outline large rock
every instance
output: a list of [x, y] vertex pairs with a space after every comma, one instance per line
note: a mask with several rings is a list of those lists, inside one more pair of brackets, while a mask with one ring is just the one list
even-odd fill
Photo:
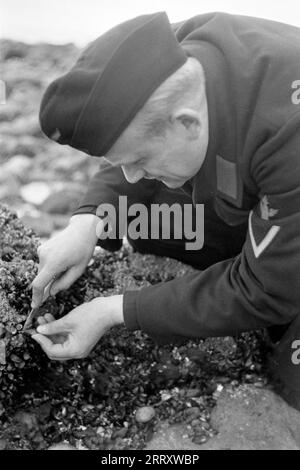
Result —
[[227, 389], [221, 394], [216, 407], [212, 414], [211, 421], [214, 427], [218, 430], [219, 434], [203, 447], [211, 449], [219, 448], [226, 449], [234, 449], [241, 450], [245, 449], [254, 450], [300, 450], [300, 413], [288, 405], [277, 395], [272, 390], [245, 385], [240, 387], [236, 390]]
[[202, 445], [196, 445], [188, 439], [186, 425], [182, 424], [169, 426], [165, 424], [161, 426], [147, 446], [147, 450], [161, 450], [165, 449], [172, 450], [288, 450], [300, 450], [300, 413], [289, 406], [277, 395], [272, 390], [265, 388], [257, 388], [252, 385], [244, 385], [235, 389], [227, 387], [220, 395], [211, 416], [211, 424], [218, 434]]

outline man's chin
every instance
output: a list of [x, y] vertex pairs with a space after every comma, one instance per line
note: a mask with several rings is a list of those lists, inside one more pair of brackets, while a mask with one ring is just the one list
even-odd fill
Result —
[[183, 186], [185, 182], [183, 181], [175, 181], [165, 180], [161, 179], [161, 182], [166, 186], [171, 189], [174, 189], [179, 188]]

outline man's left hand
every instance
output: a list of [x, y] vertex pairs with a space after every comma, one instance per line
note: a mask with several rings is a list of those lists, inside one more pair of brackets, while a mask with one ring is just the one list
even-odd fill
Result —
[[112, 327], [116, 325], [124, 323], [123, 314], [123, 295], [108, 297], [99, 297], [74, 309], [64, 317], [56, 321], [52, 316], [48, 314], [39, 318], [40, 325], [37, 329], [37, 334], [32, 335], [33, 340], [37, 341], [50, 359], [62, 361], [73, 359], [78, 359], [87, 357], [100, 338]]

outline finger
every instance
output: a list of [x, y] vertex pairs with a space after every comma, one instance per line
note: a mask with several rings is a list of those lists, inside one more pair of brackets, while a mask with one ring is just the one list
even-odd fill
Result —
[[50, 359], [57, 360], [67, 360], [72, 358], [68, 355], [68, 351], [64, 344], [56, 343], [58, 344], [53, 344], [51, 340], [48, 338], [40, 334], [34, 334], [36, 335], [32, 335], [32, 337], [41, 347]]
[[41, 316], [37, 318], [37, 321], [39, 325], [43, 325], [46, 324], [46, 319], [42, 316]]
[[63, 273], [60, 277], [55, 279], [52, 283], [50, 293], [51, 291], [51, 295], [55, 295], [60, 291], [68, 289], [82, 273], [82, 268], [77, 266], [74, 266], [69, 269]]
[[33, 339], [41, 346], [45, 353], [49, 356], [49, 355], [51, 352], [53, 345], [52, 341], [48, 338], [40, 334], [34, 334], [30, 337]]
[[42, 302], [44, 294], [44, 290], [45, 288], [49, 283], [52, 279], [55, 274], [58, 274], [52, 269], [51, 269], [44, 267], [32, 282], [32, 308], [35, 308], [39, 306]]
[[52, 314], [48, 313], [47, 313], [44, 315], [45, 323], [49, 323], [55, 321], [55, 319]]
[[52, 295], [51, 292], [52, 285], [54, 281], [53, 279], [52, 279], [49, 284], [45, 287], [43, 295], [43, 299], [42, 302], [44, 303], [48, 298], [48, 297]]
[[66, 333], [68, 332], [68, 328], [66, 326], [64, 318], [54, 321], [52, 321], [43, 325], [38, 326], [37, 330], [40, 334], [44, 335], [49, 336], [56, 334], [61, 334]]

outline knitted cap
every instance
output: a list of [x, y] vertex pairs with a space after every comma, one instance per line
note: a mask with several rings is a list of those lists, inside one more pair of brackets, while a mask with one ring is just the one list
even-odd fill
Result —
[[161, 12], [153, 14], [141, 16], [123, 23], [111, 29], [88, 46], [70, 71], [50, 84], [43, 97], [40, 109], [40, 122], [43, 132], [50, 138], [62, 144], [66, 144], [94, 156], [104, 156], [160, 84], [185, 63], [187, 57], [174, 35], [166, 13]]

